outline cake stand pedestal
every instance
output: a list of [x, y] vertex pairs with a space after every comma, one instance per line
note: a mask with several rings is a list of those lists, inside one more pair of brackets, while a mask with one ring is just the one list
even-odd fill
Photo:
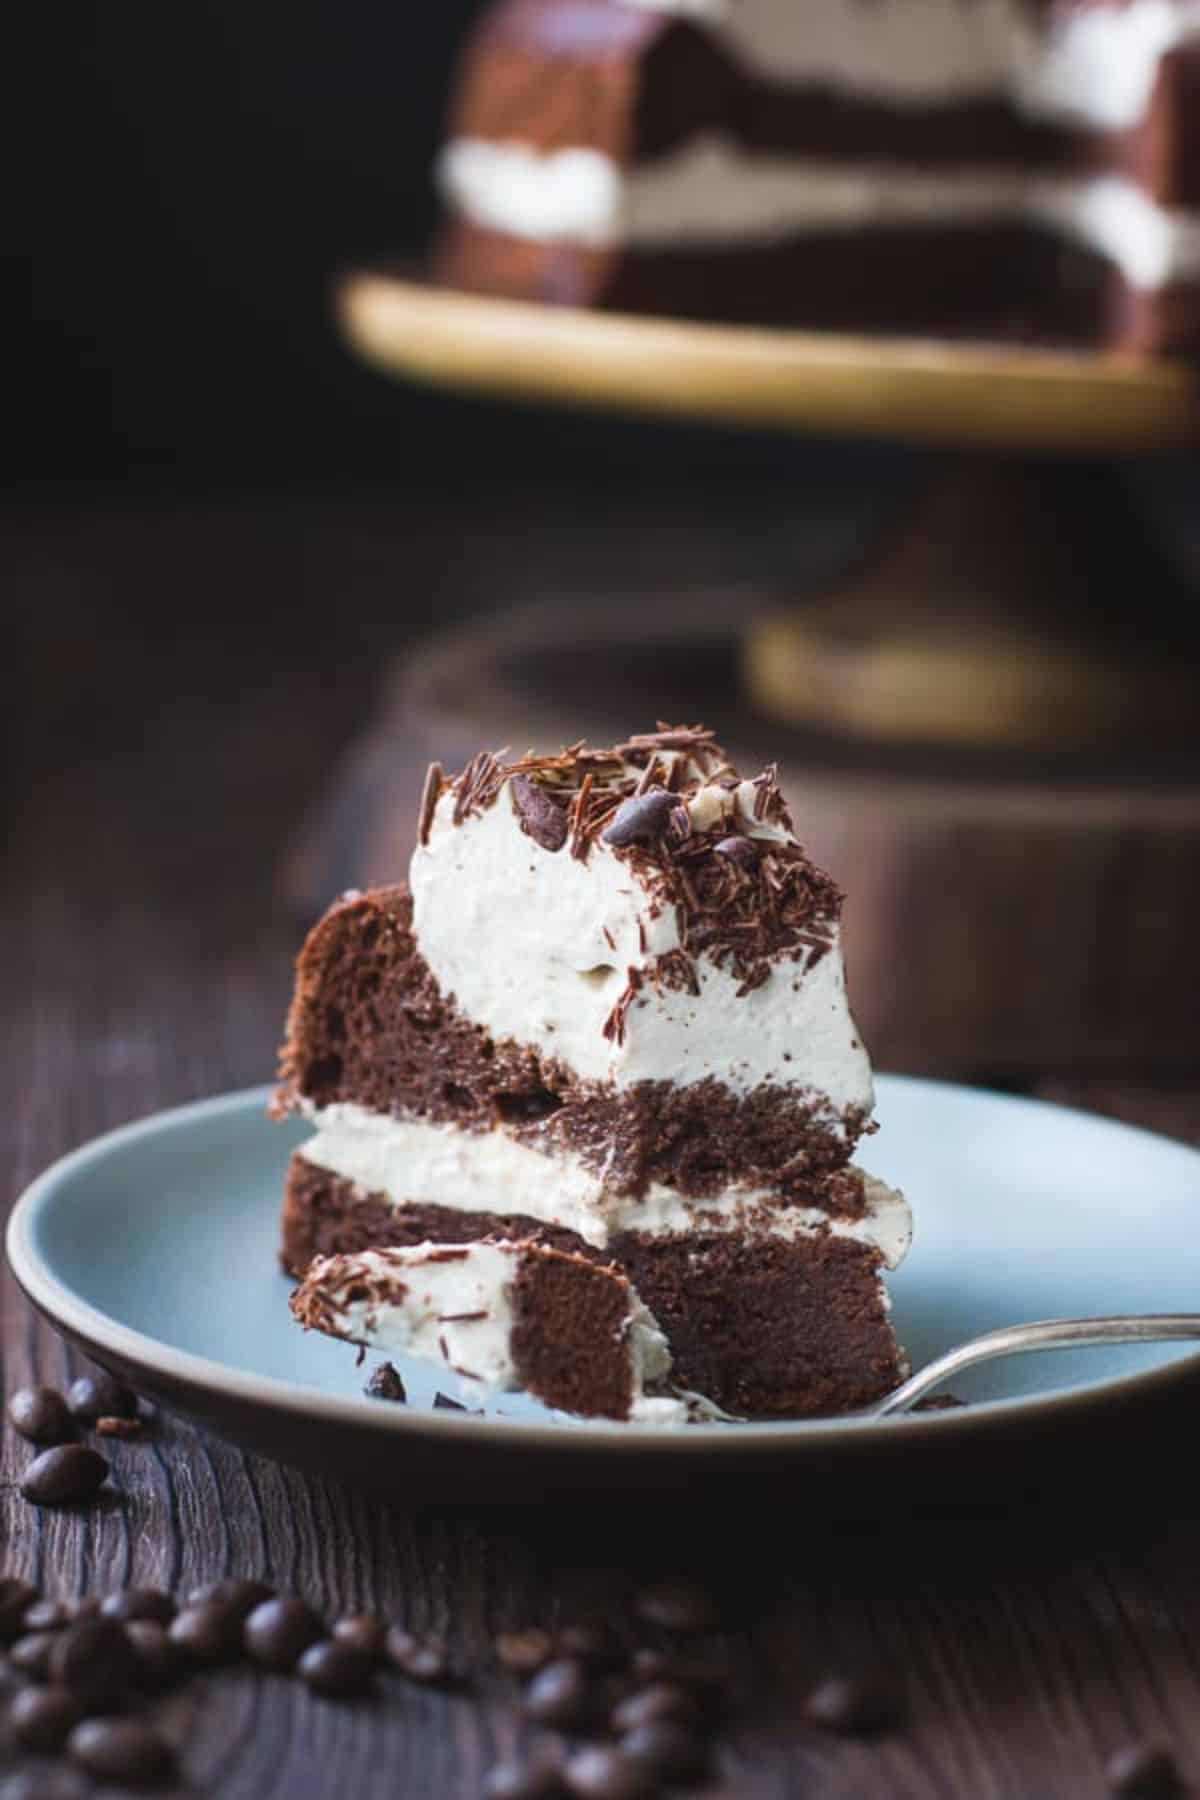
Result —
[[947, 446], [941, 467], [911, 516], [862, 555], [832, 590], [794, 602], [750, 592], [596, 597], [595, 607], [527, 607], [446, 635], [396, 671], [389, 697], [296, 851], [289, 884], [307, 912], [345, 882], [396, 878], [412, 843], [407, 766], [424, 752], [452, 763], [484, 743], [553, 746], [574, 735], [621, 736], [651, 713], [712, 722], [740, 761], [780, 757], [805, 841], [849, 891], [846, 936], [857, 1013], [878, 1062], [1020, 1080], [1029, 1060], [1070, 1071], [1195, 1064], [1194, 992], [1200, 991], [1200, 775], [1186, 582], [1118, 498], [1057, 454], [1123, 455], [1192, 442], [1200, 422], [1198, 386], [1186, 368], [1095, 356], [872, 340], [628, 318], [461, 295], [383, 273], [350, 276], [339, 290], [342, 328], [359, 352], [390, 373], [473, 390], [798, 431]]

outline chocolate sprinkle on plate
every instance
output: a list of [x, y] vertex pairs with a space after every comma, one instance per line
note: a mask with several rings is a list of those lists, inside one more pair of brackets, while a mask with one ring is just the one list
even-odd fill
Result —
[[390, 1362], [383, 1362], [373, 1372], [364, 1387], [364, 1391], [368, 1396], [401, 1404], [406, 1403], [407, 1397], [406, 1391], [402, 1378]]

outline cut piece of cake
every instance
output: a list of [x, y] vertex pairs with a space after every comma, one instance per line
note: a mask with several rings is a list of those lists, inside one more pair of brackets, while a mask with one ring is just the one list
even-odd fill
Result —
[[665, 1388], [672, 1361], [665, 1337], [626, 1277], [615, 1268], [532, 1241], [487, 1240], [464, 1245], [424, 1244], [314, 1260], [291, 1300], [292, 1311], [303, 1325], [357, 1343], [439, 1362], [468, 1397], [523, 1390], [553, 1409], [585, 1416], [659, 1423], [685, 1422], [689, 1403]]
[[448, 213], [435, 268], [451, 285], [536, 300], [744, 322], [1060, 341], [1146, 350], [1200, 345], [1200, 7], [1195, 0], [492, 0], [465, 49], [437, 177]]
[[621, 1264], [669, 1334], [678, 1380], [733, 1413], [762, 1416], [831, 1412], [865, 1404], [897, 1381], [901, 1367], [881, 1275], [903, 1258], [912, 1229], [905, 1200], [850, 1162], [874, 1104], [870, 1066], [848, 1010], [840, 946], [840, 893], [797, 843], [773, 770], [744, 781], [703, 727], [660, 730], [603, 750], [585, 746], [505, 763], [484, 752], [454, 781], [432, 770], [422, 806], [410, 885], [345, 896], [312, 931], [300, 955], [283, 1056], [279, 1109], [304, 1112], [317, 1129], [291, 1160], [282, 1220], [283, 1263], [300, 1276], [313, 1256], [394, 1245], [528, 1237]]

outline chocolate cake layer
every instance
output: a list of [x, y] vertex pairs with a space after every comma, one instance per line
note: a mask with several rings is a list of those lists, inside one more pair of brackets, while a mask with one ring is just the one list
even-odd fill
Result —
[[623, 1234], [602, 1254], [567, 1232], [524, 1217], [423, 1206], [397, 1209], [381, 1196], [362, 1195], [346, 1180], [315, 1168], [298, 1153], [291, 1160], [284, 1208], [281, 1259], [290, 1272], [301, 1277], [313, 1255], [431, 1242], [462, 1243], [489, 1237], [534, 1238], [598, 1261], [613, 1261], [626, 1273], [668, 1336], [678, 1385], [703, 1394], [728, 1411], [751, 1417], [796, 1417], [832, 1414], [868, 1404], [902, 1379], [901, 1359], [878, 1280], [879, 1256], [870, 1246], [822, 1232], [794, 1240], [718, 1236], [652, 1237], [633, 1232]]
[[863, 1206], [861, 1177], [842, 1166], [869, 1122], [857, 1108], [839, 1115], [834, 1129], [822, 1100], [785, 1087], [761, 1086], [739, 1095], [711, 1077], [682, 1086], [668, 1081], [641, 1081], [624, 1088], [580, 1078], [526, 1046], [492, 1038], [442, 995], [413, 938], [408, 888], [395, 886], [345, 898], [320, 921], [302, 949], [281, 1064], [280, 1110], [301, 1103], [311, 1110], [347, 1102], [386, 1116], [412, 1116], [466, 1131], [489, 1132], [498, 1126], [517, 1141], [552, 1156], [569, 1152], [603, 1176], [607, 1189], [639, 1196], [654, 1182], [696, 1201], [719, 1194], [732, 1183], [769, 1188], [781, 1201], [858, 1217]]
[[521, 1387], [551, 1406], [568, 1412], [618, 1419], [629, 1417], [634, 1394], [628, 1354], [616, 1354], [627, 1318], [627, 1287], [601, 1268], [578, 1258], [523, 1257], [512, 1287], [512, 1352]]
[[1154, 294], [1135, 290], [1104, 258], [1033, 225], [951, 226], [816, 232], [767, 243], [601, 252], [561, 243], [539, 243], [459, 222], [445, 230], [436, 254], [435, 275], [450, 286], [512, 298], [686, 317], [697, 321], [982, 339], [1004, 342], [1109, 345], [1140, 351], [1196, 334], [1194, 317], [1200, 314], [1200, 285], [1175, 284]]

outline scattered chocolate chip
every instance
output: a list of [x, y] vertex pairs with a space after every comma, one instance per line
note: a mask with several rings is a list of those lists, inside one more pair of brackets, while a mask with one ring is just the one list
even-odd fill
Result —
[[565, 844], [568, 833], [568, 815], [543, 786], [524, 774], [517, 774], [512, 778], [511, 789], [521, 829], [541, 847], [550, 852], [557, 852]]
[[665, 1719], [695, 1720], [699, 1709], [694, 1695], [684, 1687], [666, 1682], [657, 1682], [624, 1697], [614, 1708], [611, 1721], [614, 1730], [619, 1736], [640, 1726]]
[[8, 1655], [10, 1665], [29, 1679], [40, 1682], [48, 1682], [50, 1652], [58, 1634], [53, 1631], [36, 1631], [22, 1636], [11, 1645]]
[[219, 1598], [214, 1597], [195, 1605], [188, 1605], [171, 1620], [167, 1628], [168, 1639], [178, 1652], [205, 1666], [215, 1666], [236, 1659], [242, 1650], [243, 1617]]
[[337, 1642], [359, 1651], [376, 1660], [384, 1654], [388, 1629], [385, 1620], [379, 1615], [369, 1612], [344, 1616], [336, 1621], [332, 1629], [332, 1636]]
[[583, 1666], [577, 1659], [557, 1658], [542, 1667], [532, 1678], [525, 1690], [522, 1699], [522, 1709], [526, 1717], [542, 1724], [568, 1728], [583, 1721], [591, 1707], [591, 1697]]
[[20, 1636], [24, 1628], [24, 1617], [27, 1610], [38, 1598], [37, 1590], [29, 1583], [20, 1578], [12, 1576], [2, 1576], [0, 1580], [0, 1643], [9, 1642]]
[[548, 1756], [526, 1763], [509, 1762], [495, 1765], [486, 1776], [483, 1790], [484, 1800], [558, 1800], [564, 1793], [561, 1768], [559, 1762]]
[[131, 1588], [105, 1597], [100, 1605], [101, 1615], [123, 1621], [150, 1621], [166, 1626], [176, 1614], [176, 1605], [172, 1596], [162, 1590], [151, 1588]]
[[14, 1736], [23, 1747], [36, 1751], [47, 1752], [58, 1750], [84, 1714], [85, 1704], [81, 1696], [70, 1690], [59, 1687], [27, 1687], [16, 1694], [8, 1709], [8, 1719]]
[[661, 836], [668, 824], [675, 804], [674, 796], [665, 789], [651, 789], [645, 793], [628, 798], [618, 807], [611, 822], [602, 834], [602, 841], [615, 848], [626, 847], [636, 843], [651, 841]]
[[149, 1691], [159, 1691], [173, 1684], [183, 1673], [187, 1665], [187, 1655], [171, 1638], [161, 1622], [148, 1619], [132, 1619], [123, 1627], [136, 1656], [135, 1680], [139, 1687]]
[[99, 1717], [85, 1720], [71, 1732], [67, 1746], [69, 1755], [92, 1775], [102, 1780], [135, 1784], [147, 1784], [163, 1779], [171, 1769], [172, 1757], [163, 1739], [148, 1725], [137, 1719], [122, 1717]]
[[716, 1610], [710, 1597], [704, 1590], [690, 1583], [664, 1582], [655, 1584], [641, 1591], [635, 1598], [634, 1609], [640, 1619], [674, 1633], [685, 1634], [699, 1633], [713, 1628], [716, 1623]]
[[66, 1402], [58, 1390], [46, 1386], [18, 1389], [9, 1401], [8, 1414], [13, 1428], [29, 1441], [43, 1445], [60, 1444], [74, 1437], [74, 1427]]
[[117, 1696], [136, 1680], [137, 1668], [136, 1654], [123, 1626], [115, 1620], [98, 1615], [82, 1619], [54, 1634], [49, 1659], [49, 1676], [54, 1684], [79, 1689], [96, 1698]]
[[137, 1416], [138, 1404], [136, 1395], [110, 1375], [102, 1371], [78, 1378], [69, 1388], [66, 1405], [75, 1419], [91, 1423], [103, 1417], [117, 1417], [133, 1418]]
[[669, 1782], [690, 1783], [702, 1781], [707, 1775], [711, 1759], [708, 1747], [700, 1737], [677, 1719], [661, 1718], [641, 1724], [621, 1736], [619, 1747], [623, 1755], [655, 1777]]
[[189, 1607], [210, 1604], [218, 1604], [240, 1621], [244, 1621], [254, 1609], [274, 1596], [274, 1590], [263, 1582], [251, 1579], [226, 1578], [196, 1587], [187, 1594], [186, 1603]]
[[439, 1391], [435, 1395], [433, 1404], [434, 1409], [451, 1410], [465, 1413], [469, 1410], [466, 1406]]
[[96, 1420], [94, 1428], [98, 1435], [121, 1438], [128, 1440], [140, 1437], [143, 1433], [143, 1422], [141, 1418], [128, 1418], [117, 1416], [105, 1416]]
[[832, 1731], [849, 1735], [867, 1735], [884, 1730], [897, 1722], [901, 1710], [896, 1696], [881, 1683], [870, 1677], [847, 1677], [835, 1676], [822, 1681], [809, 1695], [804, 1707], [805, 1715], [811, 1723]]
[[79, 1504], [94, 1497], [110, 1472], [108, 1463], [97, 1451], [80, 1444], [63, 1444], [44, 1451], [29, 1464], [21, 1484], [21, 1493], [34, 1505], [55, 1507]]
[[554, 1641], [549, 1632], [537, 1627], [500, 1633], [495, 1640], [496, 1656], [501, 1665], [513, 1673], [520, 1675], [531, 1675], [549, 1660], [554, 1650]]
[[593, 1670], [613, 1670], [625, 1665], [628, 1653], [626, 1645], [612, 1627], [602, 1621], [591, 1621], [565, 1626], [558, 1635], [557, 1652], [564, 1656], [576, 1658]]
[[652, 1793], [655, 1783], [648, 1770], [625, 1755], [621, 1750], [604, 1746], [589, 1746], [578, 1751], [568, 1759], [563, 1771], [563, 1779], [568, 1792], [582, 1800], [640, 1800]]
[[76, 1615], [72, 1605], [60, 1599], [43, 1598], [33, 1602], [25, 1612], [23, 1625], [26, 1632], [54, 1632], [72, 1621]]
[[1107, 1760], [1106, 1773], [1110, 1791], [1124, 1800], [1173, 1800], [1184, 1791], [1177, 1765], [1170, 1752], [1161, 1745], [1131, 1744], [1120, 1748]]
[[753, 840], [743, 835], [730, 835], [717, 842], [715, 849], [717, 853], [745, 868], [755, 868], [758, 862], [758, 852]]
[[385, 1642], [386, 1653], [391, 1662], [409, 1679], [423, 1683], [437, 1683], [448, 1679], [449, 1663], [445, 1645], [438, 1639], [417, 1637], [399, 1628], [393, 1628], [388, 1631]]
[[295, 1597], [282, 1596], [265, 1601], [251, 1611], [244, 1624], [244, 1643], [248, 1654], [261, 1665], [277, 1672], [287, 1672], [293, 1669], [303, 1652], [325, 1634], [324, 1624], [319, 1615], [304, 1601]]
[[390, 1362], [383, 1362], [376, 1368], [365, 1385], [364, 1391], [368, 1396], [403, 1404], [407, 1399], [406, 1389], [399, 1374]]
[[313, 1643], [301, 1654], [295, 1671], [312, 1691], [331, 1697], [352, 1697], [366, 1692], [371, 1684], [376, 1659], [368, 1653], [347, 1643], [330, 1638]]
[[955, 1409], [963, 1407], [968, 1403], [949, 1393], [945, 1393], [926, 1397], [914, 1403], [910, 1410], [914, 1412], [932, 1412]]

